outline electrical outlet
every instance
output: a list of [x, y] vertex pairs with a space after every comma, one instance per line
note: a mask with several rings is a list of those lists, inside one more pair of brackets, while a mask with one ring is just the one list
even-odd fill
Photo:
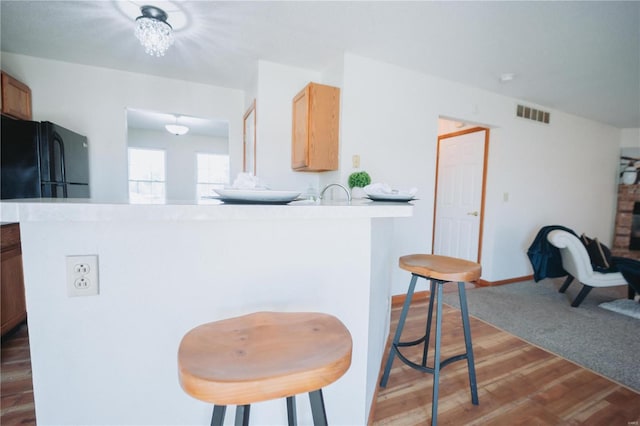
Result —
[[69, 297], [99, 295], [98, 264], [98, 255], [84, 255], [82, 256], [66, 256], [67, 282], [67, 291]]

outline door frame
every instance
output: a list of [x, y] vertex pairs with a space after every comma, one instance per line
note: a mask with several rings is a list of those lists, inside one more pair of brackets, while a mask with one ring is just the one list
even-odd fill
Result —
[[444, 134], [438, 136], [436, 159], [436, 172], [435, 180], [433, 217], [432, 228], [432, 241], [431, 252], [434, 253], [435, 244], [436, 226], [438, 191], [439, 172], [440, 154], [441, 140], [476, 132], [485, 131], [484, 149], [483, 156], [483, 167], [479, 221], [478, 252], [477, 263], [480, 263], [482, 255], [482, 248], [485, 204], [486, 186], [489, 147], [490, 133], [490, 129], [486, 127], [478, 126], [451, 133]]

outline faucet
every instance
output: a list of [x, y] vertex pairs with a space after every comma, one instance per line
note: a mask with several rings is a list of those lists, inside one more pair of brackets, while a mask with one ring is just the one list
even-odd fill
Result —
[[346, 193], [349, 204], [351, 201], [351, 196], [350, 192], [347, 188], [340, 184], [336, 183], [331, 183], [333, 184], [329, 184], [323, 188], [319, 196], [320, 200], [322, 200], [325, 192], [331, 187], [336, 186], [342, 188], [342, 190]]

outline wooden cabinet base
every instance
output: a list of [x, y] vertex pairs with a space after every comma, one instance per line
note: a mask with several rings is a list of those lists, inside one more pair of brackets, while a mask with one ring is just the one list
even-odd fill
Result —
[[0, 291], [1, 289], [0, 299], [1, 334], [4, 335], [26, 319], [26, 309], [24, 284], [22, 258], [21, 253], [20, 232], [18, 224], [9, 224], [0, 226], [1, 233], [0, 236], [1, 245], [0, 258]]

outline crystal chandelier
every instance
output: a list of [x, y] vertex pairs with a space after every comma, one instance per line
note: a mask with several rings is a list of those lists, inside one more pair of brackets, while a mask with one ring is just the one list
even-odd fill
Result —
[[136, 20], [135, 34], [148, 54], [159, 57], [164, 55], [167, 49], [173, 44], [174, 40], [171, 26], [167, 21], [167, 15], [163, 10], [156, 7], [147, 5], [141, 7], [141, 15]]

